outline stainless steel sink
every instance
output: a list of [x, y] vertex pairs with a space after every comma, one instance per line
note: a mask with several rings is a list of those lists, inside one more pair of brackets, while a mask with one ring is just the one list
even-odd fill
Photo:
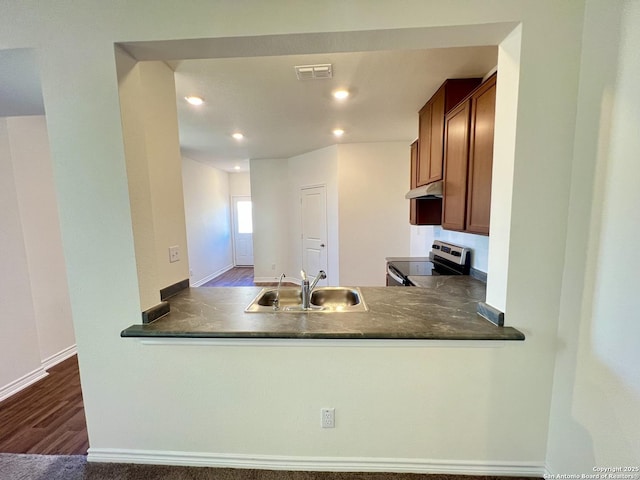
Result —
[[[283, 287], [280, 289], [278, 305], [282, 308], [286, 307], [299, 306], [302, 304], [302, 299], [301, 290], [292, 288]], [[269, 307], [273, 308], [275, 301], [278, 296], [276, 289], [264, 289], [253, 302], [262, 307]]]
[[356, 306], [361, 303], [361, 293], [356, 289], [336, 287], [327, 287], [314, 290], [311, 295], [311, 304], [323, 307], [336, 309]]
[[250, 313], [263, 312], [273, 312], [296, 313], [304, 312], [315, 313], [332, 313], [363, 312], [368, 310], [360, 289], [356, 287], [316, 287], [311, 294], [311, 304], [308, 309], [302, 308], [302, 299], [300, 287], [281, 287], [279, 295], [278, 308], [273, 308], [277, 297], [277, 288], [264, 288], [244, 311]]

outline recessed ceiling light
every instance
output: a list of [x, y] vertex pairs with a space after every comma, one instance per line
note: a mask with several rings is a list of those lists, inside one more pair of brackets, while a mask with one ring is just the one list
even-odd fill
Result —
[[337, 90], [333, 92], [333, 95], [335, 99], [341, 100], [346, 99], [349, 95], [350, 94], [348, 90], [342, 89], [341, 90]]
[[242, 140], [244, 137], [243, 133], [237, 132], [232, 134], [232, 137], [237, 140]]
[[343, 135], [345, 133], [344, 130], [337, 128], [339, 129], [334, 129], [333, 132], [334, 136], [339, 137]]
[[240, 170], [241, 167], [237, 165], [235, 166], [234, 167], [235, 170]]
[[199, 106], [197, 105], [201, 105], [204, 103], [204, 99], [200, 97], [196, 96], [188, 96], [184, 98], [186, 99], [185, 100], [192, 105]]

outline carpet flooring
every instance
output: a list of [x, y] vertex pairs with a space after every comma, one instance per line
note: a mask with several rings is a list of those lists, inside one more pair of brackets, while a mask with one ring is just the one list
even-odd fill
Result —
[[438, 475], [395, 473], [305, 472], [260, 470], [196, 467], [188, 467], [103, 463], [88, 463], [84, 455], [36, 455], [0, 454], [0, 479], [5, 480], [180, 480], [531, 480], [531, 477], [511, 477]]

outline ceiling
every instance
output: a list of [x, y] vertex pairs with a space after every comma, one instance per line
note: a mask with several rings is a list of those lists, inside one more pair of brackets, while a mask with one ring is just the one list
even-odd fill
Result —
[[[411, 143], [417, 136], [417, 112], [446, 78], [483, 76], [497, 65], [497, 46], [474, 46], [424, 49], [391, 49], [375, 51], [249, 56], [215, 58], [166, 61], [175, 72], [175, 78], [181, 150], [185, 156], [230, 172], [249, 170], [249, 159], [286, 158], [338, 143], [397, 141]], [[35, 51], [28, 49], [0, 50], [0, 116], [41, 115], [45, 113]], [[333, 79], [298, 81], [293, 66], [332, 63]], [[336, 101], [331, 94], [336, 88], [347, 88], [352, 95], [344, 101]], [[188, 95], [204, 96], [205, 103], [198, 107], [191, 106], [183, 98]], [[339, 139], [332, 135], [333, 128], [342, 128], [346, 133]], [[246, 135], [241, 142], [230, 137], [236, 130]]]
[[[175, 72], [180, 142], [183, 155], [227, 171], [248, 171], [249, 159], [286, 158], [338, 143], [397, 141], [411, 143], [417, 136], [417, 112], [446, 78], [482, 77], [497, 65], [497, 46], [425, 49], [421, 50], [395, 50], [318, 54], [225, 58], [172, 61], [167, 62]], [[298, 81], [293, 66], [326, 63], [333, 65], [333, 78]], [[332, 90], [345, 87], [351, 94], [347, 100], [339, 101], [332, 98]], [[192, 106], [183, 98], [190, 95], [202, 96], [206, 101], [202, 106]], [[346, 132], [339, 140], [331, 132], [339, 127]], [[246, 137], [239, 142], [230, 136], [238, 130]]]

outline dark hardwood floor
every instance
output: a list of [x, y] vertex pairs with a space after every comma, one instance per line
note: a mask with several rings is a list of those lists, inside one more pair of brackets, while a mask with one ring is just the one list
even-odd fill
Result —
[[0, 453], [52, 454], [71, 455], [75, 454], [86, 455], [89, 446], [77, 358], [73, 356], [48, 370], [48, 376], [0, 403]]
[[[246, 286], [274, 286], [278, 283], [254, 283], [254, 268], [250, 266], [248, 267], [235, 267], [219, 276], [200, 286], [203, 287], [223, 287]], [[289, 286], [293, 286], [297, 284], [284, 281], [282, 285]]]
[[239, 286], [254, 286], [253, 278], [254, 278], [254, 267], [235, 267], [230, 270], [202, 285], [202, 287], [216, 287]]

